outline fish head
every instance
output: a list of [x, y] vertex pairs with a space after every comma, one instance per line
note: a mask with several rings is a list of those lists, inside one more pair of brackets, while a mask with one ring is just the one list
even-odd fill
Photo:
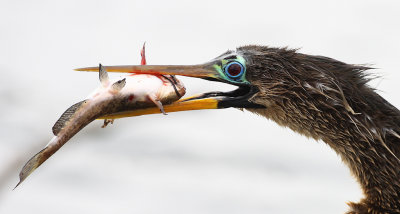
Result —
[[186, 89], [182, 81], [181, 81], [173, 75], [164, 75], [160, 77], [163, 82], [163, 86], [159, 88], [158, 93], [157, 91], [157, 96], [161, 102], [166, 103], [170, 103], [178, 100], [183, 96], [185, 95], [186, 91]]

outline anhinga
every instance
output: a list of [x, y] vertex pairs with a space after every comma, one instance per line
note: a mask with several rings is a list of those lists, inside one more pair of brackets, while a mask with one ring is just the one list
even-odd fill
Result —
[[[242, 108], [270, 119], [301, 134], [327, 143], [341, 158], [361, 185], [365, 198], [357, 203], [349, 203], [350, 209], [348, 213], [400, 213], [400, 111], [375, 92], [373, 88], [367, 85], [369, 80], [365, 71], [369, 67], [347, 64], [327, 57], [302, 54], [288, 48], [273, 48], [261, 46], [245, 46], [225, 53], [207, 63], [196, 65], [178, 65], [106, 66], [107, 70], [111, 72], [125, 72], [180, 75], [222, 82], [238, 86], [236, 90], [229, 92], [212, 92], [194, 96], [165, 106], [166, 112], [202, 109], [212, 109], [233, 107]], [[140, 110], [109, 116], [105, 118], [117, 118], [154, 113], [159, 113], [158, 108]], [[78, 69], [76, 70], [97, 71], [96, 67]]]

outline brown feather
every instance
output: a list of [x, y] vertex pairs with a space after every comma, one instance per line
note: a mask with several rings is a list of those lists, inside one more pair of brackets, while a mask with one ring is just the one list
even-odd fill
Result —
[[265, 106], [265, 109], [246, 109], [270, 119], [301, 134], [327, 143], [343, 160], [362, 187], [365, 198], [358, 203], [349, 203], [350, 209], [349, 213], [400, 213], [400, 152], [400, 111], [375, 92], [368, 84], [369, 79], [366, 71], [369, 67], [347, 64], [327, 57], [307, 55], [299, 53], [295, 50], [284, 48], [273, 48], [258, 46], [247, 46], [236, 49], [238, 53], [242, 55], [246, 60], [247, 73], [246, 77], [251, 84], [258, 87], [259, 91], [250, 101]]

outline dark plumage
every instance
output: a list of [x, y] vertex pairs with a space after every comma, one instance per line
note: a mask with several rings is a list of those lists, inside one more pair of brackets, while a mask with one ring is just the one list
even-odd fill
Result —
[[267, 107], [263, 109], [247, 109], [251, 111], [270, 119], [303, 135], [324, 141], [340, 156], [360, 184], [365, 196], [359, 203], [349, 203], [350, 209], [349, 213], [400, 213], [400, 149], [400, 111], [375, 92], [372, 88], [367, 85], [369, 80], [365, 71], [369, 69], [368, 67], [347, 64], [327, 57], [309, 55], [298, 53], [294, 50], [283, 48], [273, 48], [258, 46], [247, 46], [236, 49], [238, 53], [246, 59], [247, 73], [246, 77], [251, 84], [260, 90], [249, 101]]
[[[127, 72], [156, 74], [181, 75], [222, 82], [239, 86], [236, 90], [228, 92], [212, 92], [201, 94], [179, 102], [166, 106], [166, 111], [177, 111], [236, 107], [245, 109], [268, 118], [301, 134], [327, 143], [343, 160], [362, 187], [365, 198], [358, 203], [349, 203], [350, 209], [349, 213], [400, 213], [400, 112], [368, 86], [369, 78], [365, 71], [371, 68], [363, 66], [347, 64], [327, 57], [307, 55], [287, 48], [271, 48], [263, 46], [243, 46], [234, 51], [229, 51], [214, 59], [204, 64], [181, 66], [156, 65], [150, 66], [108, 66], [109, 70], [117, 72]], [[96, 67], [77, 69], [84, 71], [97, 71]], [[149, 110], [140, 114], [155, 113]], [[131, 114], [124, 114], [119, 117], [129, 116]]]

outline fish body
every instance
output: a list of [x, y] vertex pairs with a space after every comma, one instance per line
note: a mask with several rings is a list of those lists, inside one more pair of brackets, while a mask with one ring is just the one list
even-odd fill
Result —
[[173, 76], [159, 76], [143, 74], [134, 74], [127, 76], [123, 79], [110, 81], [107, 73], [100, 64], [99, 69], [99, 75], [101, 86], [96, 89], [84, 100], [75, 104], [68, 108], [54, 125], [52, 129], [54, 136], [44, 149], [31, 158], [24, 166], [20, 173], [20, 180], [16, 187], [22, 182], [37, 168], [60, 148], [77, 133], [83, 128], [95, 119], [116, 113], [149, 107], [158, 106], [161, 112], [165, 114], [162, 105], [171, 103], [181, 98], [185, 93], [185, 87], [180, 81]]
[[[146, 107], [149, 107], [160, 104], [168, 104], [177, 100], [185, 94], [185, 88], [181, 82], [174, 77], [168, 76], [158, 76], [143, 74], [134, 74], [125, 77], [125, 85], [122, 89], [118, 90], [113, 89], [113, 81], [111, 81], [94, 90], [86, 99], [92, 103], [102, 108], [103, 115]], [[118, 103], [118, 105], [109, 104], [110, 99], [114, 103]], [[103, 103], [108, 107], [105, 107], [99, 103]], [[161, 111], [162, 111], [161, 105], [159, 106]], [[172, 78], [174, 78], [174, 83]]]

